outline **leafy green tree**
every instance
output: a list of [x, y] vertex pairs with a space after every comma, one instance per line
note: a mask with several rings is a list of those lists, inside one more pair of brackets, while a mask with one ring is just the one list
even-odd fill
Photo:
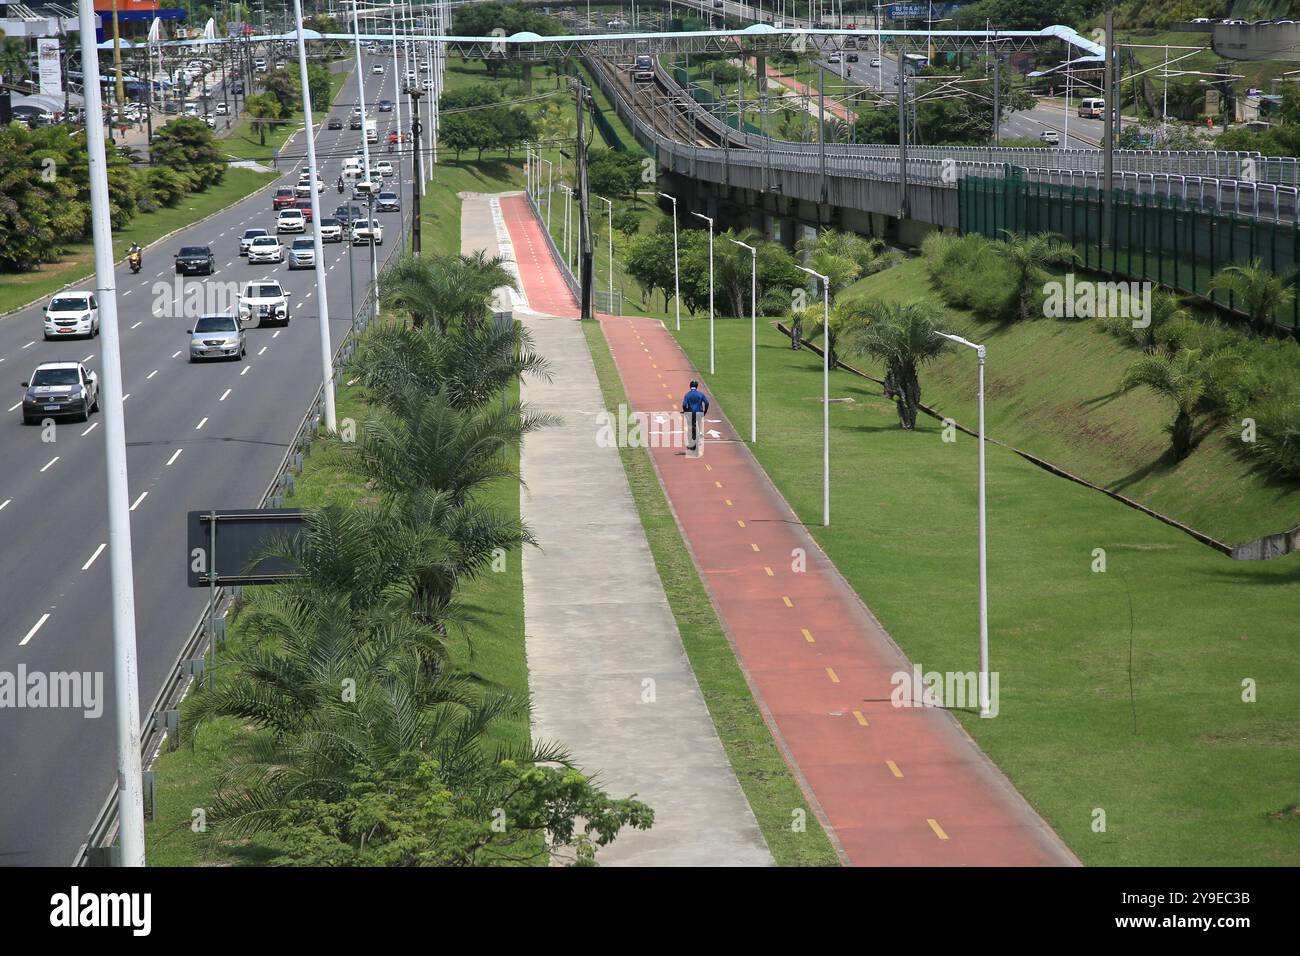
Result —
[[491, 791], [481, 795], [458, 794], [440, 783], [441, 765], [414, 753], [402, 755], [392, 766], [376, 770], [359, 767], [346, 796], [337, 802], [311, 800], [294, 802], [279, 816], [277, 840], [289, 862], [307, 866], [476, 866], [562, 860], [572, 866], [595, 866], [595, 850], [612, 842], [623, 828], [648, 829], [653, 823], [653, 811], [640, 801], [612, 799], [576, 770], [547, 767], [524, 767], [505, 761]]
[[1028, 235], [1021, 235], [1008, 230], [1003, 230], [1004, 239], [997, 249], [1011, 268], [1016, 292], [1017, 318], [1026, 319], [1041, 315], [1041, 310], [1038, 306], [1038, 295], [1042, 285], [1045, 267], [1052, 264], [1077, 262], [1078, 254], [1063, 238], [1056, 234], [1045, 232]]
[[385, 298], [391, 306], [409, 315], [415, 327], [431, 324], [439, 333], [455, 326], [479, 325], [485, 321], [496, 290], [503, 288], [514, 290], [518, 288], [516, 279], [506, 268], [503, 258], [489, 256], [481, 250], [471, 255], [455, 255], [426, 258], [406, 257], [384, 271]]
[[914, 430], [921, 402], [920, 367], [936, 359], [948, 349], [948, 341], [937, 335], [941, 314], [930, 304], [923, 302], [902, 303], [870, 300], [854, 304], [845, 314], [844, 328], [840, 335], [842, 347], [848, 351], [866, 355], [882, 363], [885, 368], [886, 396], [895, 398], [901, 429]]
[[1200, 351], [1195, 349], [1183, 349], [1173, 356], [1163, 355], [1144, 356], [1133, 363], [1125, 373], [1121, 386], [1126, 392], [1143, 385], [1173, 402], [1175, 408], [1175, 419], [1168, 429], [1171, 436], [1173, 453], [1178, 461], [1186, 458], [1192, 450], [1194, 434], [1194, 417], [1197, 406], [1208, 391], [1204, 365]]
[[259, 135], [261, 145], [266, 146], [266, 131], [285, 114], [279, 100], [270, 92], [248, 95], [245, 101], [245, 111], [252, 120], [253, 131]]
[[226, 165], [212, 133], [205, 123], [195, 118], [182, 117], [173, 120], [156, 132], [151, 151], [155, 164], [167, 166], [189, 176], [196, 189], [202, 190], [223, 181]]
[[1247, 315], [1251, 328], [1264, 335], [1272, 330], [1276, 313], [1293, 303], [1296, 294], [1295, 283], [1297, 272], [1294, 266], [1278, 274], [1264, 267], [1261, 259], [1256, 258], [1245, 264], [1232, 264], [1221, 269], [1213, 278], [1211, 288], [1216, 291], [1232, 294], [1239, 302], [1239, 306]]

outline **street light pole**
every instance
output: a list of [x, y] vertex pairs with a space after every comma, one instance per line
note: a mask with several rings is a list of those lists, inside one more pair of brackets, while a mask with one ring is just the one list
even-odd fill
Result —
[[757, 251], [755, 247], [736, 239], [728, 237], [731, 242], [751, 251], [751, 267], [752, 271], [751, 282], [751, 443], [756, 443], [756, 299]]
[[608, 294], [608, 304], [609, 314], [614, 315], [612, 296], [614, 265], [612, 242], [613, 233], [612, 218], [613, 204], [611, 200], [593, 194], [593, 197], [607, 204], [608, 220]]
[[[361, 54], [359, 31], [358, 0], [352, 0], [354, 50], [358, 83], [358, 105], [360, 109], [362, 122], [361, 140], [365, 170], [365, 181], [369, 187], [370, 200], [373, 200], [374, 187], [368, 140], [367, 120], [364, 85], [365, 77]], [[379, 315], [379, 279], [376, 259], [374, 255], [373, 218], [367, 223], [371, 231], [370, 244], [372, 252], [371, 260], [372, 302], [372, 314], [376, 320]], [[306, 82], [305, 71], [302, 82]]]
[[311, 186], [310, 195], [310, 209], [312, 214], [316, 289], [318, 301], [318, 315], [325, 425], [327, 432], [336, 432], [336, 416], [331, 343], [330, 336], [326, 273], [320, 229], [321, 215], [319, 195], [316, 187], [318, 172], [310, 90], [303, 27], [301, 0], [294, 0], [295, 27], [297, 32], [297, 48], [303, 99], [306, 147]]
[[829, 356], [832, 346], [829, 319], [829, 277], [802, 266], [795, 266], [800, 270], [821, 280], [823, 291], [824, 317], [823, 322], [824, 339], [823, 346], [823, 525], [828, 527], [830, 523], [830, 473], [829, 450]]
[[143, 867], [146, 863], [144, 832], [142, 762], [140, 738], [135, 607], [121, 364], [103, 111], [93, 0], [79, 0], [78, 6], [94, 253], [102, 340], [101, 403], [105, 444], [114, 665], [114, 689], [118, 756], [117, 789], [122, 866]]
[[978, 536], [979, 562], [979, 635], [980, 672], [979, 681], [980, 716], [985, 718], [993, 716], [990, 706], [989, 689], [986, 534], [985, 419], [985, 369], [986, 347], [953, 334], [936, 331], [936, 335], [976, 351], [978, 358]]
[[710, 375], [714, 375], [715, 365], [714, 334], [714, 259], [713, 254], [714, 232], [714, 219], [697, 212], [692, 212], [692, 215], [707, 222], [709, 230], [709, 299], [710, 341]]
[[681, 327], [680, 320], [680, 285], [678, 247], [677, 198], [661, 191], [658, 196], [671, 200], [673, 209], [673, 235], [674, 257], [674, 292], [676, 316], [676, 330], [680, 331]]
[[547, 184], [546, 207], [546, 228], [549, 235], [551, 225], [551, 200], [553, 185], [553, 172], [554, 166], [553, 162], [541, 157], [541, 162], [545, 163], [548, 168]]

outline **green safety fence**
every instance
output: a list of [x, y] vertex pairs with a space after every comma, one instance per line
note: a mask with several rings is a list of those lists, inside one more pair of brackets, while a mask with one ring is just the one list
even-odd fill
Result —
[[[1030, 181], [1009, 168], [1007, 177], [964, 177], [958, 181], [959, 231], [978, 233], [990, 238], [1003, 238], [1004, 231], [1020, 234], [1047, 232], [1059, 234], [1076, 249], [1081, 267], [1107, 274], [1155, 282], [1230, 309], [1238, 307], [1231, 296], [1211, 287], [1213, 276], [1225, 266], [1259, 260], [1263, 267], [1279, 274], [1295, 268], [1300, 258], [1300, 224], [1275, 222], [1194, 206], [1176, 198], [1114, 189], [1109, 230], [1103, 227], [1103, 198], [1101, 189]], [[1300, 330], [1300, 301], [1299, 297], [1274, 317], [1278, 325]]]

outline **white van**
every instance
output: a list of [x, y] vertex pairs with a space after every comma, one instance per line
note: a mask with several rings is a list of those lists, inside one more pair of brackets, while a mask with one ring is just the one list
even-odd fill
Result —
[[364, 177], [364, 171], [361, 158], [353, 156], [345, 158], [343, 162], [342, 174], [345, 180], [355, 180]]
[[1080, 101], [1078, 109], [1078, 116], [1084, 118], [1101, 118], [1105, 112], [1105, 100], [1102, 98], [1085, 98]]
[[366, 119], [364, 123], [366, 141], [370, 145], [376, 145], [378, 142], [377, 121], [372, 119]]

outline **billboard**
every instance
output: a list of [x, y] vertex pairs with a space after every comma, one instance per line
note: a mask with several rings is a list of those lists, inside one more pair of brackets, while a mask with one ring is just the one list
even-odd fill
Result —
[[41, 95], [63, 96], [60, 56], [60, 41], [56, 38], [40, 38], [37, 42], [39, 80], [39, 87]]

